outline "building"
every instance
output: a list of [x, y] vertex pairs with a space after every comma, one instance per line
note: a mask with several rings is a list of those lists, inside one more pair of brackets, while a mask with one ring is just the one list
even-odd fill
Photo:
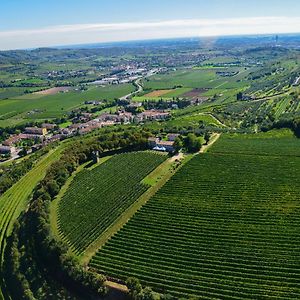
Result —
[[8, 146], [0, 145], [0, 152], [1, 156], [3, 154], [7, 154], [11, 155], [12, 152], [12, 148]]
[[160, 141], [158, 142], [156, 147], [157, 147], [162, 150], [160, 151], [174, 152], [175, 150], [174, 146], [174, 142], [172, 141]]
[[149, 139], [148, 137], [148, 142], [149, 148], [151, 148], [153, 150], [167, 152], [174, 152], [175, 150], [174, 145], [174, 141], [167, 141], [161, 140], [158, 138], [150, 137]]
[[148, 140], [148, 144], [150, 148], [155, 148], [157, 144], [158, 141], [159, 143], [159, 139], [155, 137], [149, 137]]
[[25, 128], [25, 132], [26, 134], [39, 135], [43, 135], [43, 136], [47, 134], [47, 129], [44, 127], [40, 128], [36, 127], [27, 127]]
[[42, 124], [42, 128], [46, 128], [48, 130], [54, 130], [55, 129], [57, 125], [56, 124], [44, 123]]
[[131, 112], [120, 111], [116, 114], [111, 114], [105, 113], [99, 116], [98, 119], [101, 121], [111, 121], [117, 123], [129, 123], [133, 121], [134, 117]]
[[85, 101], [84, 104], [89, 105], [96, 105], [94, 106], [99, 105], [103, 103], [100, 101], [93, 100], [89, 101]]
[[169, 112], [160, 111], [154, 110], [147, 110], [137, 115], [138, 119], [143, 121], [150, 120], [165, 120], [169, 118], [171, 116]]
[[3, 145], [7, 146], [11, 146], [17, 143], [23, 139], [19, 136], [21, 135], [14, 135], [10, 137], [3, 142]]
[[179, 134], [168, 134], [167, 137], [168, 141], [175, 141], [176, 139], [177, 138], [181, 135]]

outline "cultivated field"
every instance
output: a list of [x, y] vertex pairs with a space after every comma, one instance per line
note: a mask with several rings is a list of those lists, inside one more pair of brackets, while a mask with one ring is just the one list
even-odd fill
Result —
[[[300, 189], [300, 158], [294, 150], [299, 149], [299, 141], [286, 131], [280, 132], [249, 136], [224, 136], [207, 154], [197, 155], [178, 171], [164, 187], [117, 233], [103, 246], [90, 262], [90, 266], [112, 277], [124, 279], [130, 276], [138, 277], [143, 283], [159, 291], [181, 297], [195, 296], [204, 299], [300, 299], [300, 261], [299, 257], [300, 237], [299, 197]], [[249, 149], [251, 142], [256, 146]]]
[[165, 74], [155, 75], [149, 78], [149, 80], [144, 82], [145, 89], [171, 89], [180, 86], [184, 88], [200, 88], [198, 89], [207, 88], [217, 88], [222, 87], [222, 89], [241, 88], [248, 85], [247, 81], [243, 81], [248, 73], [244, 71], [237, 76], [229, 77], [222, 77], [217, 75], [216, 70], [212, 69], [182, 69], [184, 70], [179, 70]]
[[60, 93], [53, 95], [36, 95], [29, 94], [17, 99], [4, 100], [0, 100], [0, 123], [5, 126], [5, 122], [16, 124], [24, 123], [24, 121], [48, 119], [61, 117], [75, 108], [83, 105], [86, 100], [101, 100], [105, 99], [110, 100], [123, 96], [134, 90], [133, 86], [129, 84], [125, 84], [123, 85], [117, 85], [98, 88], [94, 87], [84, 92], [74, 91], [66, 93]]
[[80, 172], [74, 179], [67, 191], [58, 204], [59, 228], [62, 238], [66, 240], [76, 253], [80, 254], [93, 242], [132, 204], [149, 188], [146, 184], [141, 183], [142, 179], [145, 177], [166, 159], [166, 156], [152, 152], [133, 152], [114, 156], [97, 167], [91, 170], [87, 169]]
[[67, 92], [73, 89], [72, 87], [56, 87], [52, 88], [36, 92], [33, 94], [42, 95], [54, 95], [60, 92]]
[[208, 89], [201, 89], [197, 88], [192, 90], [188, 92], [187, 92], [182, 95], [183, 98], [189, 98], [193, 99], [201, 97], [204, 93], [208, 91]]
[[167, 89], [165, 90], [156, 90], [147, 94], [144, 95], [145, 98], [160, 97], [171, 92], [173, 90], [168, 89], [170, 90]]

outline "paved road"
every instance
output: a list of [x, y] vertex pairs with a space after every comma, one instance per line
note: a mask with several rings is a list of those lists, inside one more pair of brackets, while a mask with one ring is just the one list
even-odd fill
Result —
[[139, 88], [135, 91], [131, 93], [120, 98], [120, 100], [127, 100], [132, 97], [140, 93], [144, 90], [143, 88], [142, 81], [143, 79], [151, 76], [155, 74], [156, 74], [157, 70], [151, 70], [143, 77], [141, 77], [135, 80], [134, 82], [137, 86]]

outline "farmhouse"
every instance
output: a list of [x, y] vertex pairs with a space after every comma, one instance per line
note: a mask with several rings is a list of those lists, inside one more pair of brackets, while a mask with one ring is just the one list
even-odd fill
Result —
[[149, 148], [153, 149], [154, 150], [159, 151], [174, 152], [175, 150], [174, 145], [174, 141], [165, 141], [161, 140], [158, 138], [150, 137], [149, 139], [148, 137], [148, 142]]
[[174, 152], [175, 150], [174, 146], [174, 142], [172, 141], [159, 141], [156, 146], [157, 150], [161, 151]]
[[43, 136], [47, 134], [47, 129], [44, 127], [40, 128], [36, 127], [26, 127], [25, 129], [25, 133], [28, 134], [39, 135], [43, 135]]

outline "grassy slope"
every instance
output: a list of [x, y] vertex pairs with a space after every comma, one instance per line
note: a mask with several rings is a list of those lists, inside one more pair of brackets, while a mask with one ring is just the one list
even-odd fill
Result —
[[[6, 243], [5, 240], [10, 234], [12, 230], [14, 223], [20, 214], [26, 207], [28, 203], [29, 197], [37, 184], [45, 175], [47, 169], [50, 164], [59, 158], [61, 153], [64, 148], [64, 144], [53, 150], [52, 150], [39, 161], [35, 167], [24, 176], [14, 185], [0, 197], [0, 266], [2, 269], [4, 251]], [[1, 292], [0, 294], [0, 300], [1, 298]], [[1, 286], [3, 283], [1, 281]]]

